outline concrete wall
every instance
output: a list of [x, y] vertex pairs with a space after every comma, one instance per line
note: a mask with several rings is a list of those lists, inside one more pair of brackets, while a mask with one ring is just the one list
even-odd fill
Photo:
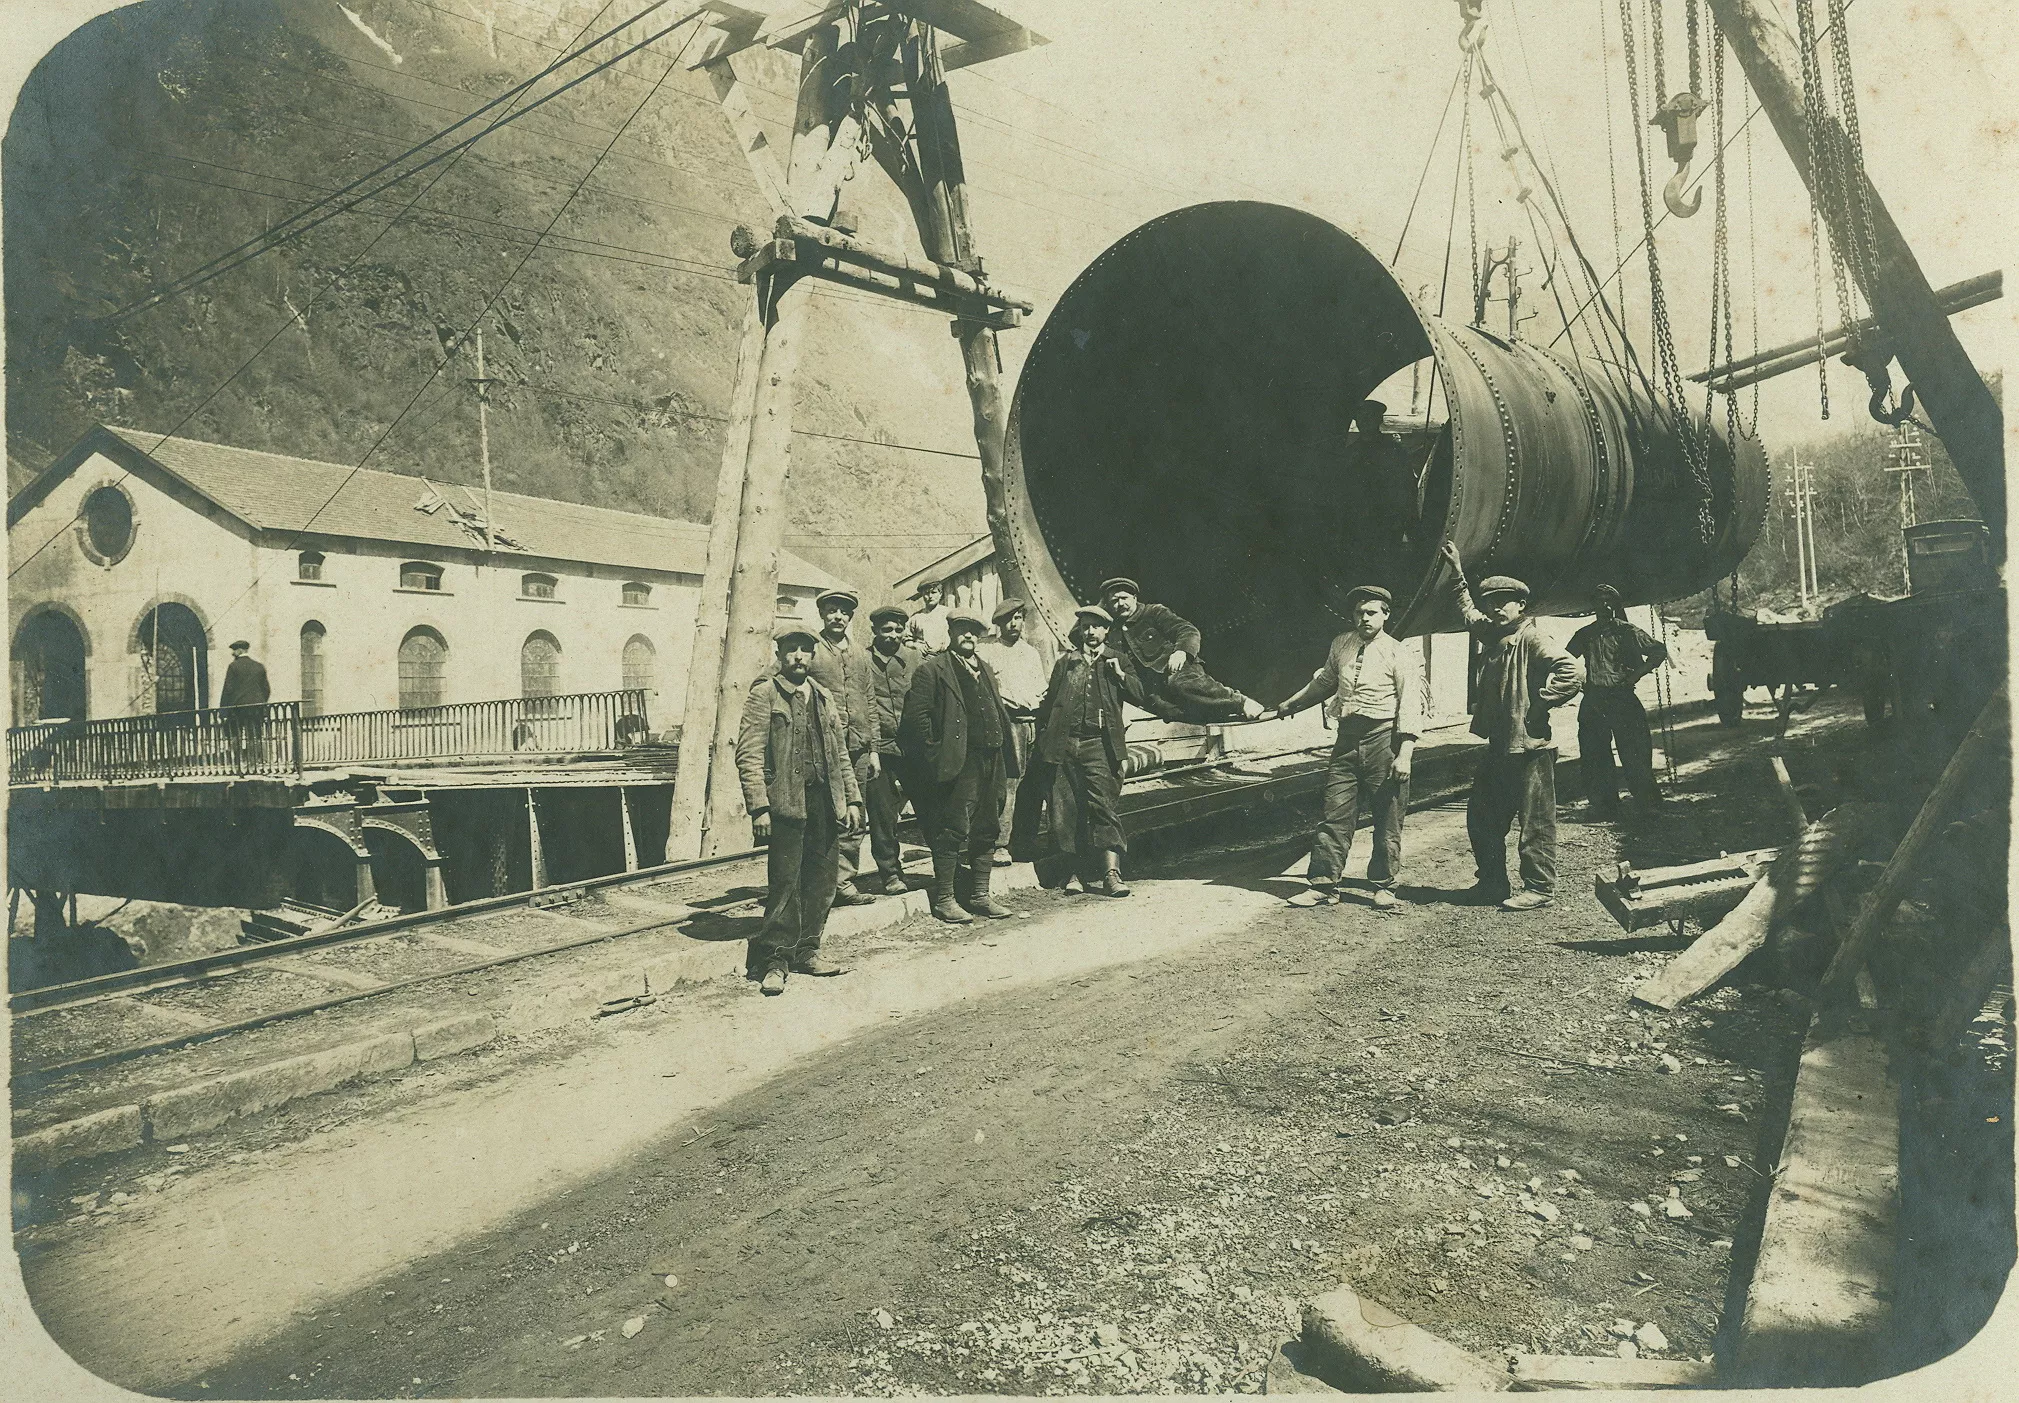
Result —
[[[520, 650], [528, 634], [545, 630], [560, 644], [558, 692], [617, 690], [626, 640], [642, 635], [654, 649], [654, 686], [647, 713], [655, 730], [678, 724], [700, 581], [696, 576], [501, 554], [487, 563], [481, 550], [413, 550], [393, 544], [328, 537], [257, 537], [172, 481], [128, 473], [102, 456], [92, 456], [10, 530], [16, 564], [49, 540], [10, 583], [9, 638], [39, 609], [66, 613], [86, 636], [87, 716], [97, 719], [151, 710], [138, 648], [140, 620], [159, 602], [177, 601], [193, 609], [209, 637], [207, 705], [215, 705], [233, 639], [245, 638], [268, 672], [275, 701], [301, 698], [301, 630], [312, 620], [324, 628], [324, 712], [391, 708], [398, 704], [398, 649], [409, 629], [433, 627], [449, 644], [443, 700], [456, 702], [520, 696]], [[95, 561], [74, 521], [88, 492], [115, 482], [132, 500], [135, 526], [131, 547], [118, 560]], [[399, 568], [406, 561], [425, 561], [442, 567], [441, 591], [402, 589]], [[521, 580], [532, 571], [557, 577], [555, 599], [526, 598]], [[300, 551], [312, 547], [324, 555], [320, 582], [299, 579]], [[812, 589], [780, 588], [801, 616], [811, 618]], [[650, 602], [639, 607], [622, 602], [627, 580], [650, 585]]]

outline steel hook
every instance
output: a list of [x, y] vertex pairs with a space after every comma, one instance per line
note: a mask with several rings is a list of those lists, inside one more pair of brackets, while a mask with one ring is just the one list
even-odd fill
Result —
[[1684, 188], [1687, 183], [1690, 171], [1690, 161], [1683, 161], [1663, 189], [1663, 199], [1668, 210], [1677, 217], [1686, 218], [1697, 213], [1702, 204], [1703, 192], [1700, 186], [1685, 196]]

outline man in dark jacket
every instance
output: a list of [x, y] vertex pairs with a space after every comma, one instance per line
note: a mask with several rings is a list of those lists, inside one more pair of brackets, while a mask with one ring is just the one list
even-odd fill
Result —
[[244, 639], [229, 644], [232, 657], [223, 679], [219, 702], [221, 708], [263, 705], [270, 701], [270, 685], [265, 667], [249, 656], [250, 643]]
[[1595, 590], [1596, 619], [1572, 635], [1566, 650], [1583, 661], [1587, 680], [1579, 713], [1580, 771], [1587, 800], [1595, 816], [1610, 816], [1618, 806], [1618, 781], [1613, 755], [1614, 744], [1629, 789], [1639, 803], [1651, 805], [1662, 799], [1652, 765], [1652, 743], [1647, 714], [1635, 691], [1636, 684], [1668, 661], [1668, 648], [1625, 618], [1618, 589], [1602, 583]]
[[[1452, 566], [1458, 608], [1483, 651], [1471, 731], [1487, 741], [1468, 800], [1467, 826], [1476, 866], [1475, 900], [1498, 900], [1503, 910], [1528, 911], [1552, 905], [1556, 855], [1555, 750], [1548, 711], [1574, 697], [1584, 683], [1578, 660], [1547, 642], [1527, 615], [1528, 587], [1512, 577], [1492, 576], [1481, 582], [1476, 604], [1455, 546], [1446, 541], [1441, 555]], [[1517, 818], [1520, 824], [1519, 855], [1523, 891], [1511, 892], [1507, 873], [1506, 836]]]
[[[871, 683], [866, 652], [851, 639], [849, 629], [859, 604], [858, 595], [843, 588], [820, 593], [814, 604], [821, 623], [810, 673], [841, 704], [846, 720], [846, 750], [856, 770], [858, 786], [866, 785], [881, 767], [873, 747], [873, 729], [868, 717]], [[857, 889], [855, 882], [861, 856], [859, 839], [848, 839], [840, 845], [835, 905], [847, 906], [873, 903], [874, 896]]]
[[1118, 806], [1126, 759], [1124, 699], [1141, 704], [1140, 678], [1107, 647], [1113, 621], [1104, 608], [1080, 607], [1070, 640], [1075, 647], [1056, 662], [1039, 708], [1032, 770], [1024, 778], [1017, 808], [1013, 853], [1032, 857], [1042, 886], [1063, 886], [1077, 873], [1084, 891], [1120, 898], [1130, 894], [1119, 873], [1119, 856], [1128, 849]]
[[227, 711], [226, 728], [235, 768], [243, 774], [254, 761], [259, 745], [260, 713], [252, 709], [265, 706], [270, 699], [270, 685], [265, 667], [249, 656], [250, 643], [239, 639], [230, 645], [232, 656], [221, 686], [219, 706]]
[[898, 733], [908, 785], [932, 852], [931, 910], [944, 922], [967, 923], [970, 913], [1002, 919], [1013, 914], [990, 897], [991, 860], [1002, 809], [1005, 780], [1017, 767], [1010, 722], [992, 671], [975, 651], [986, 626], [974, 615], [956, 611], [948, 615], [948, 649], [925, 657], [913, 675]]
[[1211, 677], [1200, 662], [1201, 634], [1197, 628], [1164, 605], [1143, 603], [1138, 582], [1124, 576], [1102, 582], [1104, 604], [1118, 626], [1110, 641], [1119, 655], [1139, 673], [1145, 695], [1144, 708], [1163, 718], [1202, 724], [1260, 717], [1262, 705]]
[[870, 725], [873, 729], [872, 749], [877, 761], [863, 788], [870, 832], [870, 847], [876, 866], [876, 890], [900, 896], [909, 889], [903, 874], [898, 828], [906, 794], [897, 734], [913, 674], [924, 656], [922, 649], [907, 640], [909, 617], [905, 608], [887, 605], [871, 612], [872, 642], [866, 654], [870, 688]]
[[846, 970], [819, 957], [819, 944], [835, 893], [839, 845], [844, 835], [860, 835], [864, 817], [855, 771], [846, 752], [846, 717], [840, 703], [810, 672], [817, 639], [809, 630], [788, 627], [776, 634], [776, 668], [755, 680], [745, 703], [735, 749], [738, 772], [755, 839], [768, 844], [766, 913], [760, 931], [750, 942], [746, 971], [761, 978], [765, 995], [782, 994], [789, 972], [818, 976], [840, 975]]

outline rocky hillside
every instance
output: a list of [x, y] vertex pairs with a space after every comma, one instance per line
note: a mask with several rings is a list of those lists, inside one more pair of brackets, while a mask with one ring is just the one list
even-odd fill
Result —
[[[462, 482], [478, 476], [473, 357], [461, 334], [482, 316], [494, 396], [491, 432], [497, 484], [520, 491], [705, 520], [711, 505], [747, 290], [733, 282], [727, 236], [739, 220], [763, 224], [767, 213], [703, 77], [674, 59], [684, 30], [382, 197], [236, 269], [137, 314], [120, 314], [146, 294], [356, 177], [538, 70], [599, 13], [595, 5], [562, 2], [558, 13], [509, 0], [147, 0], [76, 30], [31, 76], [4, 139], [5, 272], [10, 490], [98, 419], [337, 461], [370, 463]], [[852, 440], [972, 452], [956, 351], [933, 318], [823, 289], [802, 381], [788, 546], [874, 592], [983, 529], [973, 461]], [[780, 137], [794, 78], [790, 59], [759, 53], [746, 70], [758, 116]], [[1129, 219], [1045, 241], [1059, 280]], [[872, 167], [867, 228], [898, 238], [901, 216]]]

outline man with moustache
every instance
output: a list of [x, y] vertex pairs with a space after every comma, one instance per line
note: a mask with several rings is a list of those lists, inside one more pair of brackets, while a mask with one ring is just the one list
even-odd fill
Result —
[[1031, 748], [1036, 738], [1036, 715], [1045, 693], [1048, 669], [1047, 657], [1025, 633], [1030, 612], [1022, 599], [1011, 597], [1003, 599], [992, 613], [997, 637], [981, 641], [976, 650], [993, 671], [1010, 721], [1017, 762], [1016, 773], [1008, 778], [993, 860], [995, 866], [1009, 866], [1011, 858], [1008, 845], [1021, 774], [1028, 773]]
[[889, 895], [901, 895], [909, 889], [903, 874], [898, 828], [906, 794], [898, 737], [904, 704], [914, 671], [926, 655], [907, 639], [909, 617], [905, 609], [892, 605], [871, 612], [872, 642], [866, 657], [869, 675], [869, 724], [873, 731], [871, 749], [877, 763], [862, 786], [867, 810], [870, 849], [876, 866], [875, 889]]
[[1200, 662], [1201, 634], [1196, 627], [1161, 604], [1142, 602], [1140, 585], [1132, 578], [1116, 577], [1103, 582], [1101, 590], [1106, 610], [1116, 622], [1109, 644], [1140, 674], [1145, 709], [1164, 718], [1199, 723], [1260, 719], [1263, 709], [1260, 704], [1211, 677]]
[[[821, 623], [811, 667], [812, 674], [842, 706], [847, 727], [846, 750], [855, 769], [859, 787], [875, 776], [882, 765], [875, 751], [868, 715], [871, 706], [869, 667], [864, 650], [856, 647], [848, 632], [860, 600], [852, 590], [828, 590], [816, 597], [815, 608]], [[844, 841], [840, 847], [835, 905], [848, 906], [872, 904], [875, 897], [858, 889], [855, 880], [861, 857], [860, 837]]]

